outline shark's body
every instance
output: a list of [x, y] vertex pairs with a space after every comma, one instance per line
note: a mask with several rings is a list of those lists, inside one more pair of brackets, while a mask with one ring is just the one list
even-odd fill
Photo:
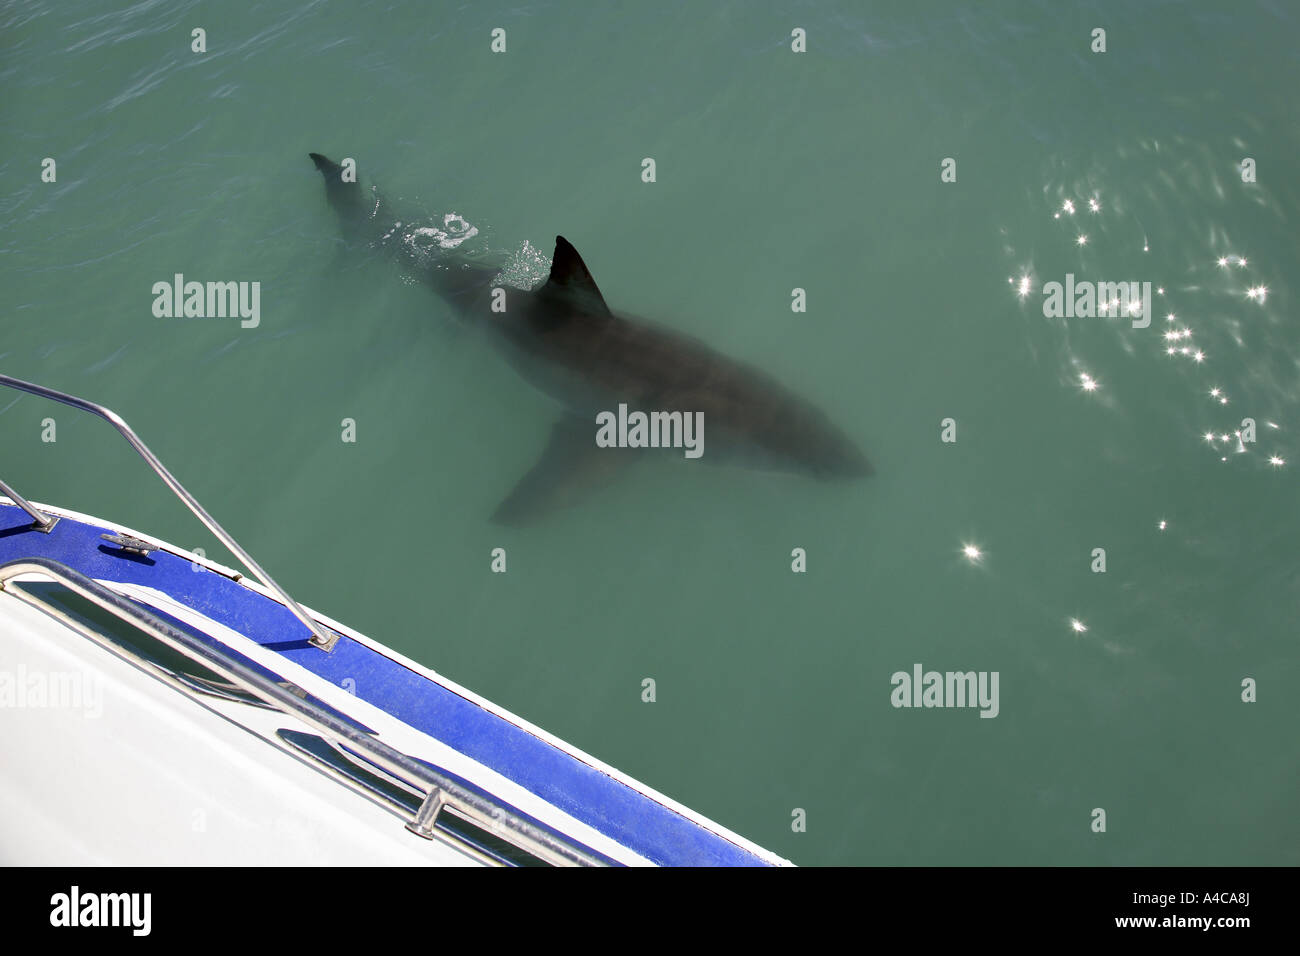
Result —
[[340, 166], [318, 153], [310, 156], [325, 177], [328, 199], [339, 215], [346, 237], [382, 247], [418, 270], [424, 280], [476, 325], [486, 329], [525, 380], [558, 401], [565, 409], [539, 462], [506, 498], [494, 517], [506, 523], [522, 523], [568, 501], [581, 486], [645, 453], [644, 449], [598, 447], [596, 414], [615, 410], [620, 404], [645, 412], [701, 413], [708, 436], [702, 461], [731, 461], [828, 478], [867, 476], [873, 469], [857, 447], [818, 410], [765, 374], [719, 354], [696, 339], [610, 311], [577, 250], [558, 236], [548, 281], [532, 291], [505, 289], [505, 310], [492, 309], [499, 270], [454, 252], [431, 258], [410, 241], [411, 222], [393, 217], [378, 194], [342, 179]]

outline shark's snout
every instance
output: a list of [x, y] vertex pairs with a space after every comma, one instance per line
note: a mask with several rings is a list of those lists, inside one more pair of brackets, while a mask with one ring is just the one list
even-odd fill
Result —
[[874, 475], [875, 470], [869, 459], [854, 445], [846, 440], [841, 440], [821, 458], [817, 462], [812, 468], [819, 478], [831, 480], [864, 478]]

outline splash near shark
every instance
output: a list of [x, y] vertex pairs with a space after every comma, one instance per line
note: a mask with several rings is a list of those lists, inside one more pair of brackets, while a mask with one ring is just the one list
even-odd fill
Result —
[[467, 321], [483, 329], [523, 379], [558, 403], [562, 411], [537, 462], [502, 501], [492, 518], [504, 524], [523, 525], [574, 502], [581, 489], [626, 467], [648, 449], [675, 448], [689, 460], [808, 474], [822, 480], [856, 478], [872, 475], [874, 469], [854, 443], [819, 410], [764, 373], [721, 355], [697, 339], [610, 309], [581, 256], [563, 236], [556, 237], [549, 278], [532, 290], [504, 287], [499, 269], [460, 251], [461, 240], [473, 234], [467, 223], [451, 216], [445, 230], [417, 229], [411, 219], [396, 215], [376, 189], [363, 187], [346, 167], [318, 153], [310, 153], [347, 241], [378, 248], [415, 273]]

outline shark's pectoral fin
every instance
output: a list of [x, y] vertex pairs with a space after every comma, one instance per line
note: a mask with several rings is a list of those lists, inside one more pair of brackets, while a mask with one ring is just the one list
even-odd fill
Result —
[[519, 482], [494, 513], [493, 520], [505, 525], [524, 525], [547, 513], [574, 504], [587, 492], [602, 484], [618, 472], [631, 457], [624, 449], [598, 447], [595, 443], [596, 428], [594, 424], [567, 415], [553, 427], [547, 444], [539, 460]]

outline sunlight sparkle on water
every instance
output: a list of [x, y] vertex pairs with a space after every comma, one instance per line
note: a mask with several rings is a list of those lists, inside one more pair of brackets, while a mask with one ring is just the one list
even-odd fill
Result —
[[1285, 466], [1285, 461], [1281, 457], [1274, 455], [1269, 458], [1270, 465], [1277, 467]]
[[1081, 621], [1076, 618], [1070, 618], [1070, 627], [1077, 633], [1082, 633], [1087, 631], [1087, 627]]
[[974, 563], [981, 561], [984, 555], [980, 548], [973, 544], [964, 544], [962, 548], [962, 552], [967, 559]]

